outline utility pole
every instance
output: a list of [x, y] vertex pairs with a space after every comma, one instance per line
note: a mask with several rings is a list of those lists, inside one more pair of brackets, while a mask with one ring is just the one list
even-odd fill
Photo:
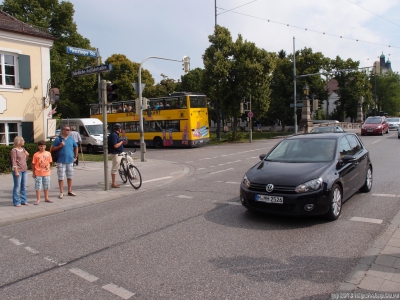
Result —
[[106, 80], [101, 80], [101, 85], [102, 105], [103, 127], [103, 149], [104, 171], [104, 175], [105, 191], [109, 190], [108, 168], [108, 149], [107, 128], [107, 94], [106, 87], [107, 85]]

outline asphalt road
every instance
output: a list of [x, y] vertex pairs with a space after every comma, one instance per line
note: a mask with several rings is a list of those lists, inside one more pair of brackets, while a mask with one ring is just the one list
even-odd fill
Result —
[[[190, 168], [189, 174], [167, 186], [145, 190], [128, 197], [0, 228], [0, 299], [329, 299], [373, 242], [387, 227], [390, 221], [400, 209], [400, 199], [392, 196], [400, 194], [398, 166], [399, 162], [397, 132], [393, 131], [389, 135], [361, 137], [371, 154], [374, 168], [374, 181], [372, 191], [367, 194], [358, 193], [344, 204], [341, 219], [330, 223], [321, 218], [302, 218], [267, 216], [249, 212], [239, 204], [239, 184], [245, 171], [259, 160], [257, 155], [267, 152], [278, 140], [256, 141], [252, 143], [234, 144], [188, 149], [147, 149], [146, 158], [178, 162]], [[354, 217], [366, 218], [372, 222], [355, 222]], [[19, 243], [24, 243], [22, 247], [14, 247]], [[383, 220], [380, 224], [373, 220]], [[14, 243], [8, 242], [12, 236]]]

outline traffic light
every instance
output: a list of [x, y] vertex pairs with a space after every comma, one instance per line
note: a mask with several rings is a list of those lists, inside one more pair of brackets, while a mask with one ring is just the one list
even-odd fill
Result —
[[319, 109], [319, 100], [315, 99], [313, 101], [313, 110], [316, 111]]
[[184, 67], [183, 69], [185, 73], [188, 73], [190, 70], [190, 58], [188, 56], [184, 56], [183, 59], [183, 67]]
[[139, 113], [141, 109], [141, 107], [140, 103], [139, 98], [136, 98], [135, 101], [135, 108], [136, 114], [140, 114]]
[[118, 87], [116, 84], [112, 84], [110, 81], [108, 84], [107, 82], [107, 102], [113, 102], [117, 100], [118, 98], [118, 94], [117, 96], [116, 91]]
[[240, 104], [240, 113], [243, 114], [244, 114], [244, 104], [242, 101]]
[[143, 110], [147, 110], [149, 102], [149, 100], [148, 99], [143, 97], [142, 100], [143, 106]]

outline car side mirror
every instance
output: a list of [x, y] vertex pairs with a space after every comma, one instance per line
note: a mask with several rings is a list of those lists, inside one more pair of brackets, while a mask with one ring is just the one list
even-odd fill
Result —
[[262, 154], [259, 156], [260, 160], [264, 160], [264, 158], [268, 155], [266, 154]]
[[345, 163], [352, 162], [356, 160], [356, 157], [352, 155], [343, 155], [345, 156], [341, 157], [341, 161]]

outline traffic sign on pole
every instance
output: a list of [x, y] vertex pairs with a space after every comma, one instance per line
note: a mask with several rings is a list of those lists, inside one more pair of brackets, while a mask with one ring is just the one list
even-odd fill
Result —
[[83, 69], [77, 70], [71, 72], [72, 77], [76, 77], [80, 76], [89, 75], [102, 72], [107, 72], [112, 70], [112, 65], [110, 64], [105, 64], [107, 65], [96, 66]]
[[248, 117], [252, 118], [253, 116], [253, 112], [249, 111], [248, 113]]

